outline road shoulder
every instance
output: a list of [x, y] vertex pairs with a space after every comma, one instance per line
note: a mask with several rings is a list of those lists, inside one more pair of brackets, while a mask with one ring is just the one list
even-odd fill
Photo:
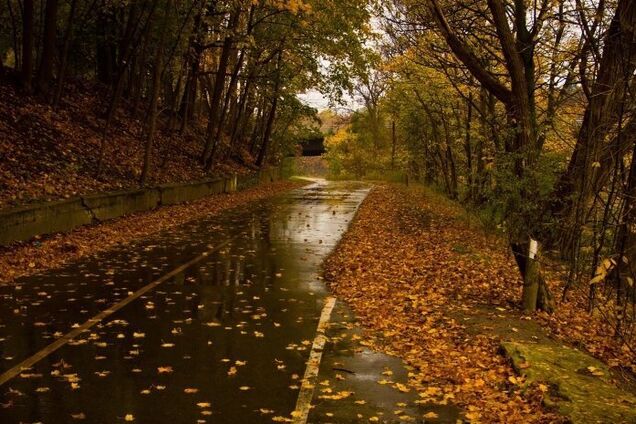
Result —
[[[562, 315], [525, 317], [518, 312], [516, 301], [521, 284], [513, 262], [504, 243], [472, 225], [457, 206], [442, 202], [436, 195], [420, 187], [410, 188], [394, 185], [383, 185], [375, 188], [367, 198], [347, 233], [326, 264], [326, 276], [334, 293], [350, 305], [365, 329], [364, 344], [378, 351], [401, 357], [412, 369], [409, 375], [410, 386], [417, 391], [421, 400], [431, 402], [453, 402], [464, 410], [464, 418], [472, 422], [563, 422], [562, 410], [549, 401], [549, 386], [516, 372], [510, 359], [500, 353], [503, 341], [522, 342], [527, 337], [535, 344], [556, 337], [549, 322], [562, 319], [563, 326], [573, 322], [563, 315], [572, 311], [565, 306]], [[500, 316], [505, 316], [507, 338], [495, 329]], [[520, 331], [530, 321], [536, 333]]]

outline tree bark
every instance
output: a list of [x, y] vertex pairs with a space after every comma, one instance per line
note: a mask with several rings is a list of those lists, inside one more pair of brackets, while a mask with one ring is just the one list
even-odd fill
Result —
[[278, 56], [276, 70], [277, 69], [272, 96], [273, 100], [272, 101], [271, 108], [263, 137], [263, 140], [256, 163], [257, 167], [262, 167], [264, 165], [271, 137], [274, 122], [277, 110], [281, 79], [281, 69], [283, 56], [284, 40], [278, 50]]
[[15, 69], [17, 70], [21, 63], [21, 58], [18, 39], [17, 32], [17, 24], [15, 14], [13, 10], [12, 4], [12, 0], [7, 0], [7, 6], [10, 18], [11, 19], [12, 35], [13, 48]]
[[188, 125], [194, 114], [194, 107], [196, 102], [198, 82], [203, 46], [202, 22], [205, 9], [205, 2], [201, 1], [198, 12], [194, 18], [193, 29], [192, 34], [189, 40], [189, 46], [187, 58], [187, 63], [189, 70], [184, 91], [183, 98], [181, 105], [181, 115], [182, 119], [179, 133], [183, 134], [187, 131]]
[[452, 137], [448, 123], [443, 113], [440, 113], [440, 115], [444, 129], [445, 141], [445, 156], [446, 158], [445, 163], [448, 168], [449, 186], [449, 197], [455, 201], [458, 197], [458, 191], [457, 176], [456, 165], [452, 148]]
[[632, 156], [624, 194], [622, 213], [619, 222], [618, 234], [615, 248], [616, 266], [615, 275], [617, 315], [618, 319], [617, 333], [621, 332], [621, 325], [626, 312], [627, 298], [636, 299], [636, 143], [633, 143]]
[[24, 89], [28, 92], [32, 92], [33, 74], [33, 65], [34, 59], [33, 55], [34, 43], [34, 0], [24, 0], [23, 5], [23, 18], [22, 41], [22, 58], [21, 81]]
[[48, 96], [53, 77], [53, 66], [55, 54], [57, 16], [58, 6], [58, 0], [46, 0], [44, 27], [42, 38], [42, 53], [37, 78], [37, 86], [39, 91]]
[[[596, 80], [593, 84], [588, 105], [586, 109], [573, 154], [566, 170], [557, 183], [548, 208], [550, 216], [565, 222], [563, 230], [559, 236], [563, 252], [572, 252], [581, 230], [583, 211], [588, 207], [599, 187], [606, 179], [598, 176], [611, 168], [611, 163], [618, 158], [610, 158], [609, 167], [604, 163], [603, 150], [607, 137], [618, 123], [619, 111], [623, 109], [636, 71], [636, 2], [629, 0], [619, 0], [614, 16], [605, 37], [604, 47]], [[552, 245], [557, 241], [552, 239], [548, 243]]]
[[171, 0], [168, 0], [165, 6], [162, 29], [160, 31], [160, 37], [157, 46], [155, 57], [155, 64], [153, 72], [152, 91], [149, 107], [149, 112], [143, 165], [140, 180], [140, 184], [142, 187], [146, 185], [150, 171], [153, 143], [157, 124], [158, 112], [158, 102], [160, 91], [163, 68], [163, 62], [168, 19], [171, 7]]
[[210, 108], [205, 146], [202, 161], [208, 170], [212, 165], [212, 158], [218, 143], [216, 143], [217, 126], [219, 126], [222, 119], [220, 115], [221, 108], [222, 94], [225, 87], [227, 69], [234, 38], [231, 32], [235, 29], [238, 24], [240, 15], [240, 10], [234, 11], [226, 30], [231, 33], [225, 37], [220, 57], [210, 101]]
[[396, 134], [396, 124], [394, 119], [392, 122], [392, 138], [391, 159], [391, 169], [393, 170], [395, 167], [396, 145], [397, 141]]
[[62, 51], [61, 58], [61, 62], [58, 74], [56, 90], [52, 103], [54, 108], [58, 107], [62, 97], [67, 68], [69, 50], [73, 32], [75, 15], [77, 8], [77, 0], [72, 0], [70, 8], [66, 31], [65, 31]]
[[466, 155], [467, 164], [468, 197], [472, 202], [476, 197], [474, 180], [473, 159], [473, 149], [471, 143], [471, 134], [472, 112], [472, 93], [470, 93], [467, 103], [467, 112], [465, 126], [465, 140], [464, 147]]

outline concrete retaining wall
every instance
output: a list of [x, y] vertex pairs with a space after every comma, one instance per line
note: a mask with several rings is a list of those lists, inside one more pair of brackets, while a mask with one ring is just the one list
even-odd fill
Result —
[[236, 185], [236, 190], [240, 191], [255, 186], [259, 184], [263, 184], [273, 182], [279, 180], [283, 178], [288, 178], [292, 175], [284, 175], [282, 170], [283, 166], [279, 167], [273, 167], [262, 170], [255, 174], [241, 176], [237, 178]]
[[269, 168], [251, 176], [223, 178], [185, 183], [167, 184], [149, 188], [94, 194], [60, 201], [46, 202], [4, 210], [0, 210], [0, 245], [5, 245], [12, 242], [28, 240], [35, 236], [68, 231], [83, 225], [104, 221], [132, 213], [151, 210], [164, 205], [171, 205], [196, 200], [214, 194], [235, 192], [261, 183], [277, 181], [281, 176], [280, 168]]
[[104, 221], [132, 213], [154, 209], [161, 204], [161, 189], [157, 188], [149, 188], [127, 191], [122, 191], [106, 193], [102, 193], [81, 197], [84, 206], [96, 221]]
[[211, 180], [194, 182], [187, 185], [177, 184], [168, 184], [159, 186], [158, 188], [160, 192], [160, 205], [171, 205], [196, 200], [209, 195], [226, 192], [226, 188], [225, 179], [218, 179], [216, 180]]
[[73, 199], [46, 203], [37, 205], [33, 205], [0, 211], [0, 244], [7, 244], [13, 241], [31, 239], [34, 235], [68, 231], [78, 226], [93, 222], [92, 214], [84, 207], [81, 197]]

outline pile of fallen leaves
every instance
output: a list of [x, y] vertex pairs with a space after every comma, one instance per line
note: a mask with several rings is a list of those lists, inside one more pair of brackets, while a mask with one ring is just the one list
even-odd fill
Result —
[[[326, 277], [335, 293], [352, 305], [361, 323], [370, 330], [370, 343], [374, 348], [403, 358], [413, 369], [409, 381], [418, 391], [423, 402], [454, 403], [461, 407], [472, 422], [559, 422], [563, 420], [544, 408], [540, 403], [546, 387], [525, 386], [505, 358], [498, 353], [499, 339], [490, 331], [468, 332], [458, 317], [467, 312], [476, 313], [484, 308], [510, 312], [516, 311], [522, 285], [514, 261], [501, 241], [473, 227], [457, 205], [442, 201], [424, 188], [405, 188], [394, 185], [376, 187], [364, 202], [349, 230], [325, 265]], [[568, 314], [551, 319], [557, 321], [568, 319]]]
[[[71, 82], [58, 110], [36, 98], [20, 93], [10, 81], [0, 77], [0, 188], [0, 208], [41, 200], [60, 199], [87, 193], [137, 187], [144, 157], [143, 110], [134, 117], [129, 104], [123, 103], [117, 113], [106, 138], [103, 170], [97, 179], [96, 172], [105, 119], [104, 112], [111, 95], [105, 87], [81, 81]], [[153, 159], [149, 184], [189, 181], [203, 178], [207, 175], [198, 161], [202, 150], [205, 125], [193, 125], [183, 135], [178, 131], [159, 131], [154, 142]], [[217, 164], [214, 170], [217, 174], [244, 173], [249, 169], [232, 162]]]
[[116, 245], [127, 243], [196, 219], [217, 214], [225, 210], [236, 207], [301, 186], [302, 182], [281, 181], [259, 186], [236, 193], [215, 195], [190, 203], [163, 207], [154, 211], [136, 214], [116, 219], [97, 225], [81, 227], [71, 232], [33, 240], [0, 248], [0, 283], [12, 283], [16, 278], [35, 274], [51, 268], [57, 268], [73, 260], [107, 250]]

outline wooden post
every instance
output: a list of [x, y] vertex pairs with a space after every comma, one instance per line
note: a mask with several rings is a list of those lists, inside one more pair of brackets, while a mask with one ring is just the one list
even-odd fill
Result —
[[536, 311], [539, 291], [540, 279], [541, 278], [539, 270], [540, 270], [538, 258], [540, 244], [534, 239], [530, 238], [528, 248], [524, 277], [522, 300], [523, 308], [525, 312], [532, 312]]

